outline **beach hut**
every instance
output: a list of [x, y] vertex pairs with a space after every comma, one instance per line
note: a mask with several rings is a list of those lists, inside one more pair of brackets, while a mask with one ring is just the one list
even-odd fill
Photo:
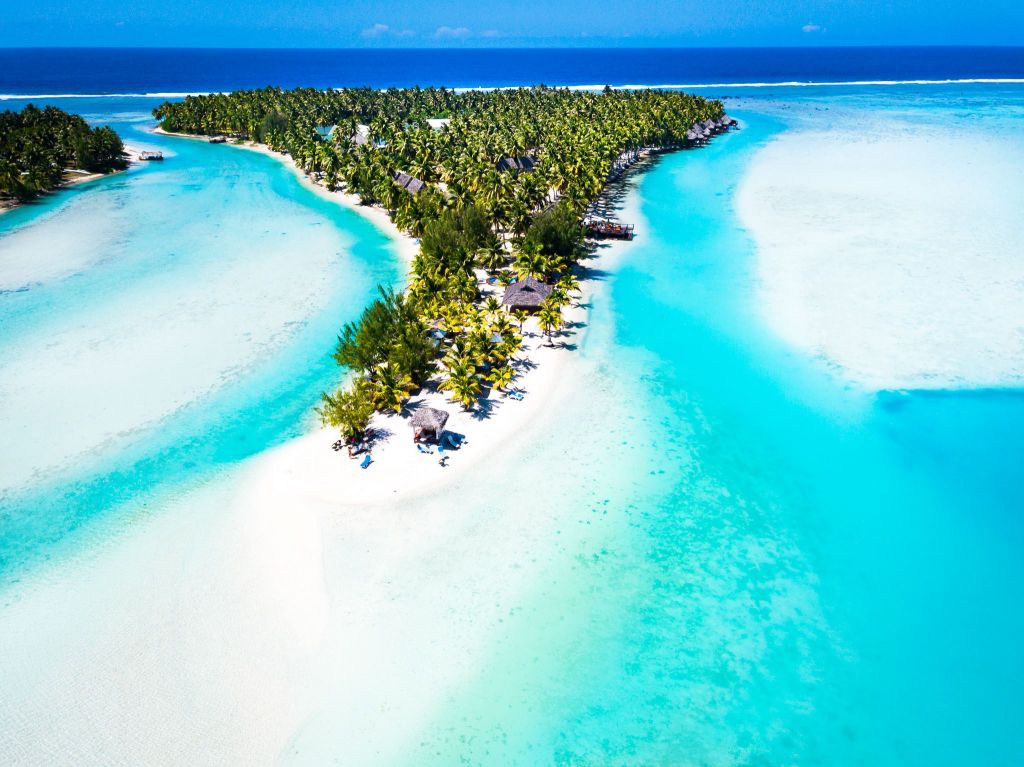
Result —
[[434, 408], [422, 407], [414, 412], [411, 419], [414, 442], [432, 440], [439, 441], [443, 432], [449, 416], [448, 412]]
[[537, 311], [553, 290], [553, 286], [532, 277], [528, 277], [505, 287], [502, 303], [511, 310], [517, 310]]
[[521, 157], [507, 157], [502, 159], [497, 162], [496, 167], [499, 172], [504, 172], [509, 171], [517, 174], [520, 172], [530, 172], [534, 170], [535, 166], [535, 161], [530, 156], [523, 156]]
[[406, 190], [411, 194], [416, 195], [425, 188], [426, 184], [421, 180], [411, 176], [404, 172], [392, 172], [392, 177], [395, 184]]

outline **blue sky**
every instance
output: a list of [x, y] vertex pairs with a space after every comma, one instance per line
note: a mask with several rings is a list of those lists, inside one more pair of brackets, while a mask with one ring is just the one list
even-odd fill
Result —
[[1024, 45], [1024, 0], [888, 0], [664, 0], [616, 0], [479, 0], [455, 2], [448, 0], [218, 0], [5, 0], [0, 18], [0, 46], [92, 45], [113, 46], [308, 47], [447, 47], [598, 46], [981, 44]]

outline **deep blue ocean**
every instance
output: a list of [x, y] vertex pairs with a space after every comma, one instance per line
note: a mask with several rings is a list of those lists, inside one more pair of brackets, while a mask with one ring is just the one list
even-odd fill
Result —
[[1024, 78], [1024, 48], [934, 47], [849, 48], [559, 49], [416, 50], [242, 49], [0, 49], [0, 95], [193, 93], [269, 86], [294, 87], [407, 87], [411, 86], [486, 87], [542, 83], [550, 85], [678, 85], [797, 82], [830, 82]]

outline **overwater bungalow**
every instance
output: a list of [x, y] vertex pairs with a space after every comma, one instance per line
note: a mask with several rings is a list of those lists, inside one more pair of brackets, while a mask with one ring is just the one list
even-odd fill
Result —
[[449, 416], [448, 412], [434, 408], [422, 407], [414, 412], [411, 419], [411, 425], [413, 429], [413, 442], [434, 441], [440, 441], [442, 435]]
[[528, 277], [507, 286], [504, 291], [502, 302], [510, 310], [536, 311], [540, 309], [544, 301], [553, 290], [553, 286], [532, 277]]

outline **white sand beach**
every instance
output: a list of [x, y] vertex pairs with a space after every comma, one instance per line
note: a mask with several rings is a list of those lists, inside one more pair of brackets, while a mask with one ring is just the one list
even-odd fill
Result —
[[789, 131], [758, 153], [738, 195], [738, 213], [756, 241], [764, 313], [770, 325], [786, 341], [821, 358], [847, 378], [868, 389], [1000, 387], [1024, 383], [1024, 229], [1017, 224], [1024, 197], [1024, 155], [1021, 143], [976, 123], [956, 132], [902, 122], [878, 120], [845, 125], [845, 129]]

